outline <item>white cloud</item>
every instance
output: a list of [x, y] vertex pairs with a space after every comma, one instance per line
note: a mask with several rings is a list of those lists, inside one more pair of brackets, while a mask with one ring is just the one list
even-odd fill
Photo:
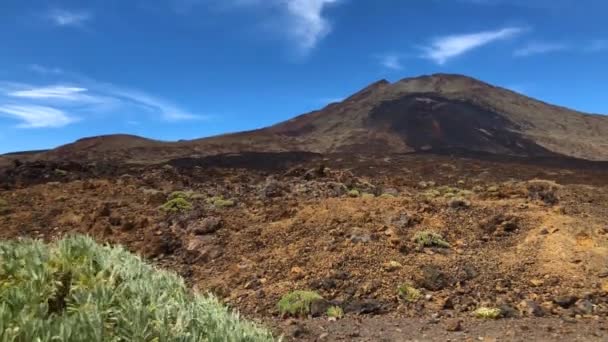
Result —
[[402, 70], [403, 66], [401, 62], [401, 57], [397, 55], [393, 54], [389, 54], [381, 56], [380, 57], [380, 64], [384, 67], [388, 69], [397, 70]]
[[91, 13], [84, 11], [72, 11], [60, 9], [56, 9], [49, 12], [48, 17], [55, 25], [67, 27], [68, 26], [82, 26], [85, 22], [89, 21], [92, 17]]
[[511, 27], [493, 31], [486, 31], [468, 34], [464, 34], [452, 35], [441, 37], [433, 41], [430, 46], [424, 48], [425, 52], [423, 57], [430, 59], [439, 64], [444, 64], [450, 59], [461, 55], [469, 51], [491, 43], [497, 41], [511, 38], [523, 32], [524, 29], [516, 27]]
[[31, 105], [0, 105], [0, 116], [9, 116], [20, 120], [23, 122], [17, 126], [23, 128], [34, 128], [57, 127], [61, 127], [69, 124], [77, 120], [76, 118], [70, 116], [62, 110], [45, 106]]
[[13, 97], [27, 98], [34, 99], [54, 99], [71, 100], [73, 101], [81, 99], [81, 95], [86, 92], [88, 92], [86, 88], [73, 87], [57, 85], [58, 86], [51, 86], [38, 88], [34, 88], [10, 92], [6, 95]]
[[561, 51], [569, 49], [568, 45], [561, 43], [539, 42], [532, 42], [521, 48], [514, 51], [514, 56], [519, 57], [526, 57], [534, 55], [554, 52]]
[[159, 113], [164, 120], [171, 121], [175, 121], [197, 119], [203, 119], [207, 117], [195, 115], [164, 99], [146, 93], [138, 90], [121, 88], [119, 87], [107, 84], [99, 84], [101, 90], [106, 92], [111, 96], [124, 102], [128, 102], [145, 108], [149, 111]]
[[325, 37], [331, 30], [331, 26], [327, 20], [322, 15], [324, 9], [327, 5], [338, 2], [336, 0], [285, 0], [284, 2], [290, 15], [292, 16], [291, 29], [291, 33], [296, 40], [298, 45], [305, 51], [309, 50], [315, 47], [319, 41]]
[[[224, 10], [233, 10], [239, 8], [254, 8], [264, 11], [267, 15], [266, 27], [272, 27], [273, 25], [268, 23], [275, 21], [281, 23], [276, 25], [279, 33], [288, 37], [298, 48], [301, 53], [305, 54], [311, 51], [324, 38], [333, 30], [330, 21], [324, 16], [324, 10], [330, 5], [341, 2], [343, 0], [207, 0], [212, 4], [220, 7]], [[197, 2], [203, 2], [200, 0], [191, 0], [186, 3], [188, 8], [192, 8], [192, 1]], [[184, 5], [184, 1], [180, 2], [182, 8]]]
[[77, 121], [76, 113], [81, 119], [85, 119], [86, 115], [99, 114], [130, 113], [129, 117], [125, 116], [125, 120], [132, 120], [132, 115], [143, 114], [156, 116], [162, 120], [170, 122], [195, 119], [204, 119], [208, 117], [195, 115], [166, 99], [135, 89], [130, 89], [81, 77], [76, 81], [59, 83], [54, 85], [41, 86], [11, 82], [0, 82], [0, 110], [4, 116], [19, 119], [23, 122], [19, 127], [35, 128], [50, 127], [60, 127]]

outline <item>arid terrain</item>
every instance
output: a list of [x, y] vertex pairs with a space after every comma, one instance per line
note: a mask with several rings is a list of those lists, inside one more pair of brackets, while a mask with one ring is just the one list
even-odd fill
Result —
[[[608, 166], [607, 119], [544, 104], [465, 78], [435, 76], [403, 81], [394, 85], [382, 82], [325, 109], [264, 130], [180, 143], [166, 143], [128, 136], [91, 138], [50, 151], [0, 157], [0, 239], [31, 237], [50, 240], [72, 233], [86, 233], [99, 241], [123, 245], [159, 266], [177, 271], [195, 290], [212, 292], [247, 317], [263, 322], [288, 340], [436, 341], [526, 341], [533, 340], [604, 341], [608, 339]], [[281, 317], [276, 305], [281, 297], [294, 290], [312, 290], [324, 297], [326, 304], [342, 307], [346, 317], [335, 321], [327, 318], [323, 309], [313, 308], [309, 318]], [[167, 211], [167, 202], [177, 198], [185, 199], [187, 207]], [[490, 100], [518, 110], [488, 112]], [[499, 309], [499, 317], [480, 318], [479, 308]], [[553, 114], [571, 122], [560, 129]], [[464, 100], [463, 89], [477, 97]]]

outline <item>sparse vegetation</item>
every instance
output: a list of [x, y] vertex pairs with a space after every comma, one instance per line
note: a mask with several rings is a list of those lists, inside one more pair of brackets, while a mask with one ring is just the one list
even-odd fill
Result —
[[5, 200], [4, 199], [0, 199], [0, 215], [4, 215], [9, 214], [11, 210], [10, 209], [9, 203]]
[[339, 319], [343, 318], [344, 314], [343, 309], [340, 307], [336, 306], [332, 306], [328, 308], [326, 313], [329, 318]]
[[355, 189], [352, 189], [348, 191], [348, 196], [350, 197], [357, 198], [355, 197], [360, 197], [360, 193], [359, 190]]
[[420, 291], [411, 285], [409, 284], [404, 284], [400, 286], [399, 285], [398, 291], [399, 297], [407, 302], [414, 302], [421, 298], [422, 295]]
[[310, 314], [312, 304], [317, 301], [322, 301], [324, 298], [317, 293], [312, 291], [293, 291], [283, 296], [278, 303], [278, 307], [279, 311], [282, 315], [297, 316], [305, 316]]
[[497, 308], [493, 308], [481, 307], [474, 311], [474, 316], [478, 318], [485, 319], [496, 319], [500, 318], [501, 314], [501, 310]]
[[423, 231], [415, 234], [413, 241], [422, 247], [432, 247], [449, 248], [450, 244], [446, 241], [444, 239], [442, 235], [433, 232], [427, 231]]
[[0, 242], [0, 340], [5, 341], [271, 341], [273, 336], [269, 332], [251, 323], [244, 321], [224, 307], [214, 297], [195, 294], [188, 290], [181, 278], [172, 273], [156, 269], [120, 247], [100, 246], [88, 237], [73, 236], [49, 245], [33, 240]]
[[186, 199], [180, 197], [176, 197], [176, 198], [171, 199], [164, 204], [163, 204], [161, 208], [166, 212], [176, 213], [179, 212], [183, 212], [188, 211], [192, 209], [192, 204]]
[[206, 203], [214, 206], [218, 208], [230, 207], [234, 207], [236, 204], [233, 200], [225, 199], [221, 196], [215, 196], [207, 199]]
[[363, 193], [361, 196], [362, 198], [367, 199], [372, 199], [376, 197], [373, 194], [369, 193]]
[[168, 200], [172, 200], [174, 199], [181, 198], [186, 200], [190, 200], [192, 197], [193, 193], [191, 191], [185, 192], [187, 191], [174, 191], [176, 192], [172, 192], [168, 197]]

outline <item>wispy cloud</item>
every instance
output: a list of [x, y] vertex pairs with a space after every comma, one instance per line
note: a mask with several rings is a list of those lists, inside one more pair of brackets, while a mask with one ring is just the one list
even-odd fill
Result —
[[480, 47], [497, 41], [511, 38], [523, 32], [524, 28], [514, 27], [509, 27], [493, 31], [484, 31], [475, 33], [450, 35], [435, 39], [430, 45], [424, 48], [424, 57], [433, 61], [439, 64], [445, 64], [448, 60]]
[[7, 94], [9, 96], [22, 98], [39, 99], [53, 99], [74, 100], [78, 100], [83, 93], [87, 92], [86, 88], [64, 86], [58, 85], [60, 86], [53, 86], [45, 87], [14, 91]]
[[28, 66], [29, 70], [36, 73], [46, 75], [55, 75], [62, 74], [64, 71], [62, 69], [54, 67], [51, 68], [47, 67], [37, 64], [32, 64]]
[[534, 55], [543, 54], [567, 50], [570, 48], [567, 44], [562, 43], [544, 42], [532, 42], [525, 45], [525, 46], [514, 51], [514, 56], [519, 57], [526, 57]]
[[315, 47], [320, 40], [330, 33], [331, 27], [327, 19], [322, 16], [323, 10], [329, 5], [339, 0], [286, 0], [287, 10], [293, 19], [291, 29], [291, 33], [302, 50], [307, 51]]
[[379, 57], [379, 61], [381, 65], [382, 66], [388, 69], [395, 70], [402, 70], [403, 66], [401, 60], [401, 56], [394, 54], [388, 54], [380, 56]]
[[[277, 22], [276, 29], [280, 35], [285, 35], [298, 50], [301, 54], [307, 54], [317, 46], [319, 42], [329, 34], [332, 30], [332, 26], [324, 12], [331, 5], [343, 2], [343, 0], [207, 0], [205, 1], [215, 7], [219, 7], [226, 11], [246, 8], [259, 10], [265, 13], [265, 27], [274, 27], [268, 22]], [[204, 3], [205, 0], [182, 0], [178, 2], [180, 5], [180, 13], [184, 12], [184, 8], [193, 9], [193, 3]]]
[[[196, 119], [204, 119], [208, 117], [193, 114], [168, 100], [139, 90], [122, 87], [85, 78], [74, 81], [41, 86], [14, 82], [0, 82], [0, 116], [21, 120], [18, 127], [25, 128], [61, 127], [79, 120], [86, 120], [88, 114], [136, 113], [155, 116], [165, 121], [171, 122]], [[67, 78], [68, 73], [60, 75]]]
[[19, 120], [22, 122], [17, 127], [24, 128], [34, 128], [57, 127], [61, 127], [76, 121], [77, 119], [69, 115], [62, 110], [46, 106], [30, 105], [0, 105], [0, 116], [8, 116]]
[[48, 17], [55, 25], [64, 27], [71, 26], [81, 26], [83, 25], [92, 18], [91, 13], [86, 11], [79, 11], [59, 9], [55, 9], [48, 12]]
[[608, 39], [600, 39], [590, 42], [589, 44], [585, 49], [585, 51], [590, 52], [595, 52], [608, 51]]

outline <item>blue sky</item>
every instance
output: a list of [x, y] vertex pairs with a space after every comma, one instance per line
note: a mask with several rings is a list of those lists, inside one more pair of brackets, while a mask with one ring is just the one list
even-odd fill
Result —
[[187, 139], [262, 127], [323, 106], [329, 102], [338, 100], [379, 79], [398, 80], [405, 77], [441, 72], [466, 74], [553, 103], [588, 112], [608, 113], [608, 26], [606, 22], [608, 2], [603, 0], [203, 0], [1, 0], [0, 8], [0, 152], [54, 147], [87, 136], [116, 133], [131, 133], [164, 140]]

